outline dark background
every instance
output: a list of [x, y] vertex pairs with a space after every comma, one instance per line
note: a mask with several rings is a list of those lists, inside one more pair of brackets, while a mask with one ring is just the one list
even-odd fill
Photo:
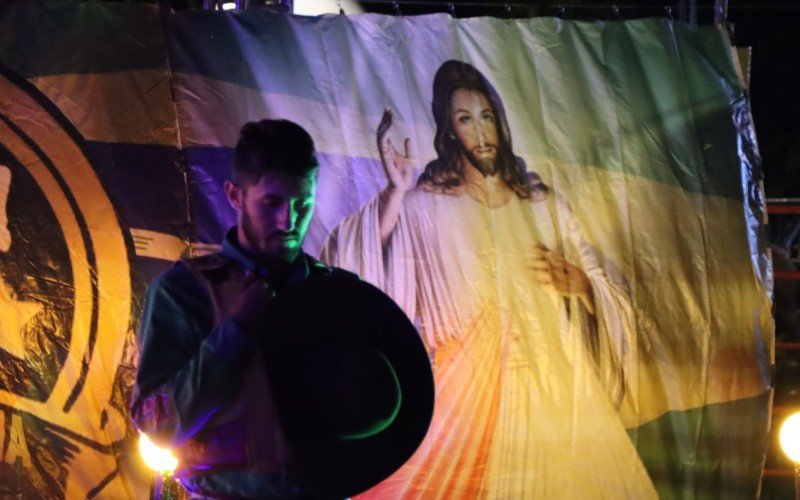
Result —
[[768, 1], [763, 6], [749, 0], [740, 4], [731, 1], [728, 18], [734, 27], [734, 41], [737, 46], [749, 46], [753, 49], [750, 95], [755, 126], [765, 174], [765, 189], [768, 197], [800, 197], [800, 94], [800, 20], [800, 2], [785, 1], [781, 2]]

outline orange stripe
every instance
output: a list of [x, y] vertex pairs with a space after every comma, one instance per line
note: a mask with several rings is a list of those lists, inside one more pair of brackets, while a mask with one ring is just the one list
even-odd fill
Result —
[[765, 468], [764, 471], [763, 476], [768, 477], [794, 477], [795, 473], [792, 469]]
[[780, 405], [772, 407], [773, 415], [778, 414], [784, 414], [793, 412], [800, 411], [800, 406], [785, 406]]
[[767, 210], [768, 214], [787, 214], [800, 215], [800, 204], [795, 205], [781, 204], [767, 204]]
[[78, 130], [85, 139], [91, 141], [178, 146], [177, 123], [170, 84], [166, 71], [162, 70], [140, 70], [98, 74], [63, 74], [35, 77], [29, 81], [49, 98]]

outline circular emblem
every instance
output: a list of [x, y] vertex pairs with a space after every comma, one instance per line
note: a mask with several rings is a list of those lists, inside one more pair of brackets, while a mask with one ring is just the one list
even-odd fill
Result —
[[116, 374], [131, 323], [131, 247], [112, 204], [85, 153], [83, 138], [55, 106], [30, 83], [0, 64], [0, 244], [0, 305], [3, 311], [0, 326], [0, 410], [40, 421], [50, 432], [103, 453], [111, 453], [111, 445], [126, 436], [125, 416], [109, 404]]

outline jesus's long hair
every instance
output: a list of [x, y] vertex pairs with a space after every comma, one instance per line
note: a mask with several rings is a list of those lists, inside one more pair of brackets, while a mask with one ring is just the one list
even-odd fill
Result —
[[455, 90], [462, 89], [479, 92], [489, 100], [496, 122], [499, 134], [497, 147], [496, 170], [507, 185], [521, 198], [531, 198], [531, 191], [529, 179], [523, 160], [514, 156], [512, 148], [509, 128], [503, 104], [496, 90], [476, 68], [466, 62], [450, 60], [441, 65], [436, 73], [433, 84], [432, 112], [437, 128], [434, 140], [434, 146], [439, 158], [428, 164], [419, 179], [418, 184], [428, 184], [445, 189], [458, 188], [464, 181], [465, 174], [462, 159], [463, 147], [454, 133], [451, 100]]

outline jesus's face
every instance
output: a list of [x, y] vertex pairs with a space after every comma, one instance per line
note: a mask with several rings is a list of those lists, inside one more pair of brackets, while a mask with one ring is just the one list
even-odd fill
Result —
[[462, 147], [463, 156], [473, 165], [485, 174], [494, 174], [497, 156], [498, 138], [495, 114], [487, 97], [479, 91], [464, 89], [457, 89], [451, 96], [451, 110], [452, 128]]

